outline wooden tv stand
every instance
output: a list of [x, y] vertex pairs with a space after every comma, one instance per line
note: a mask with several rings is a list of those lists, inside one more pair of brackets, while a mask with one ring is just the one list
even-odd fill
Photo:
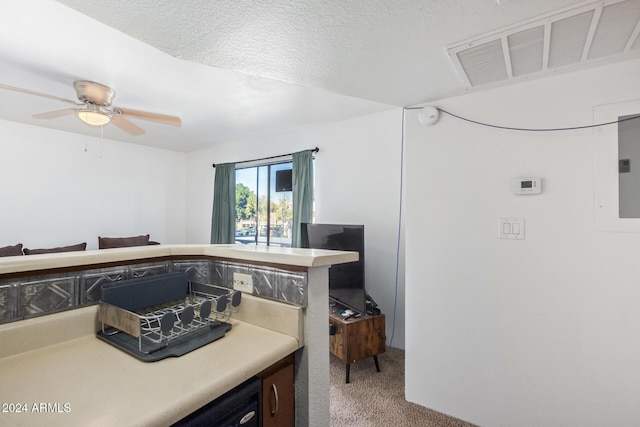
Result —
[[330, 352], [346, 364], [346, 383], [350, 383], [350, 364], [369, 357], [373, 357], [377, 372], [380, 372], [380, 368], [377, 355], [385, 352], [386, 335], [385, 332], [385, 317], [383, 314], [377, 315], [363, 315], [360, 317], [346, 320], [338, 313], [344, 308], [337, 305], [330, 307], [329, 323], [335, 327], [335, 334], [330, 334]]

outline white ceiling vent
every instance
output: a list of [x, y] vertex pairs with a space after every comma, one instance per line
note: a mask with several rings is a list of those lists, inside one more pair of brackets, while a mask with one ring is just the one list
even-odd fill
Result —
[[539, 76], [564, 69], [570, 69], [640, 57], [640, 0], [604, 0], [600, 1], [584, 3], [533, 19], [520, 24], [446, 48], [450, 57], [468, 88], [533, 76]]

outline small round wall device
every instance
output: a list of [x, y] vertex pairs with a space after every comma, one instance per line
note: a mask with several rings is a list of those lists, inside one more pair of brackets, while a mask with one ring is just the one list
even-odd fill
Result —
[[418, 119], [421, 124], [429, 125], [433, 125], [438, 121], [439, 117], [439, 111], [436, 107], [432, 106], [426, 106], [419, 112]]

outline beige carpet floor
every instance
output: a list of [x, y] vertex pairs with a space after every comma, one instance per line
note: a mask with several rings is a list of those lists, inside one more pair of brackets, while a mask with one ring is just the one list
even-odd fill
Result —
[[373, 358], [360, 361], [350, 365], [350, 384], [345, 384], [345, 365], [332, 354], [330, 362], [330, 427], [387, 427], [391, 426], [408, 427], [474, 427], [474, 425], [406, 401], [404, 397], [404, 351], [392, 348], [388, 351], [378, 356], [381, 372], [376, 372]]

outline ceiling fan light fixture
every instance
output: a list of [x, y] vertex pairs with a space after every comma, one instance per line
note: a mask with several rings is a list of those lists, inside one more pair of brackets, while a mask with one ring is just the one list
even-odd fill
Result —
[[101, 111], [98, 109], [87, 108], [85, 109], [77, 110], [76, 113], [77, 117], [83, 122], [93, 126], [103, 126], [107, 124], [111, 121], [111, 116], [106, 113]]

